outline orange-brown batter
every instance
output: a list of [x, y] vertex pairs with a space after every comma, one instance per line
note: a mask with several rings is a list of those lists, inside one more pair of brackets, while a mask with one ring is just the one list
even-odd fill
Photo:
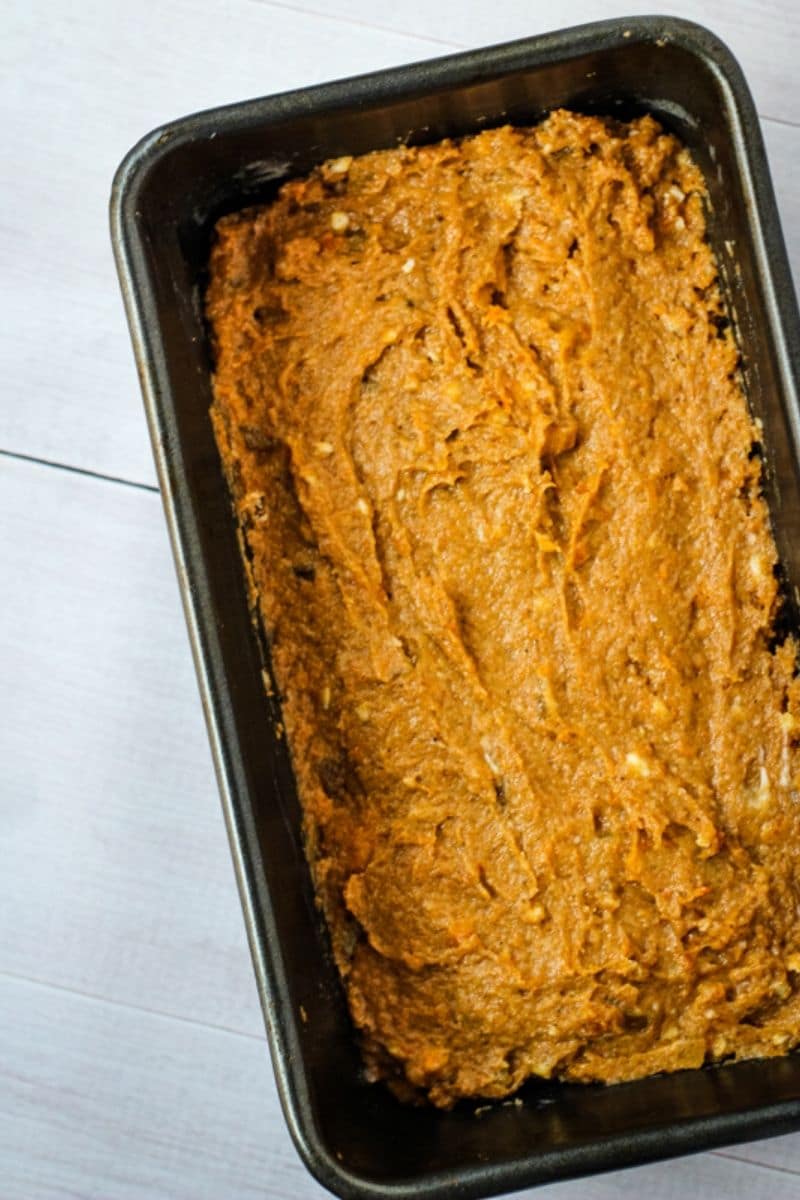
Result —
[[269, 640], [305, 817], [309, 856], [370, 1073], [445, 1107], [462, 1096], [503, 1097], [532, 1075], [613, 1082], [724, 1058], [782, 1054], [800, 1040], [800, 724], [795, 641], [775, 645], [776, 553], [759, 487], [758, 432], [746, 408], [705, 229], [703, 180], [686, 151], [649, 117], [624, 125], [559, 111], [535, 129], [503, 128], [460, 141], [337, 160], [283, 188], [275, 204], [221, 220], [212, 258], [208, 310], [216, 351], [214, 424], [247, 547], [252, 587]]

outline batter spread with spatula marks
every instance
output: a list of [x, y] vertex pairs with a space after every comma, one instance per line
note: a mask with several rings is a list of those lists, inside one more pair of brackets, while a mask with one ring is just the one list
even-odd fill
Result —
[[448, 1106], [461, 1097], [504, 1097], [531, 1076], [614, 1082], [726, 1058], [784, 1054], [800, 1040], [800, 723], [795, 640], [776, 638], [776, 552], [760, 487], [759, 432], [746, 404], [705, 225], [703, 179], [687, 150], [648, 117], [626, 124], [558, 111], [534, 129], [502, 128], [459, 140], [338, 159], [283, 187], [274, 203], [222, 219], [213, 246], [207, 304], [215, 356], [213, 421], [244, 541], [252, 595], [268, 637], [304, 818], [309, 861], [371, 1077], [385, 1077], [399, 1094]]

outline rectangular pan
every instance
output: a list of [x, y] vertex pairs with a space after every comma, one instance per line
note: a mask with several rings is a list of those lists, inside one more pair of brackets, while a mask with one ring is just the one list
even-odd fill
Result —
[[356, 1043], [313, 895], [300, 837], [300, 816], [286, 744], [276, 731], [280, 705], [264, 693], [262, 646], [251, 622], [232, 510], [210, 425], [210, 358], [202, 306], [213, 225], [222, 214], [272, 197], [281, 182], [330, 157], [474, 132], [493, 124], [534, 122], [556, 105], [626, 117], [649, 111], [688, 145], [705, 173], [711, 200], [710, 227], [738, 330], [752, 408], [764, 425], [767, 491], [789, 592], [796, 599], [800, 582], [800, 418], [797, 393], [800, 347], [798, 316], [756, 112], [740, 69], [727, 49], [709, 32], [683, 21], [655, 18], [610, 21], [201, 113], [165, 126], [142, 140], [122, 162], [114, 183], [111, 210], [113, 239], [216, 767], [278, 1086], [291, 1134], [309, 1170], [341, 1197], [475, 1197], [800, 1128], [800, 1056], [684, 1072], [609, 1088], [531, 1082], [517, 1101], [493, 1105], [476, 1116], [473, 1104], [447, 1112], [401, 1106], [384, 1087], [363, 1082]]

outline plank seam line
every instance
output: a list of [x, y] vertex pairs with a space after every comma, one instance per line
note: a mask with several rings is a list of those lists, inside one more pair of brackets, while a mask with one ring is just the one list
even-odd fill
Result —
[[[6, 970], [0, 969], [0, 979], [6, 979], [51, 991], [61, 992], [92, 1002], [160, 1018], [179, 1022], [215, 1032], [243, 1038], [265, 1044], [265, 1037], [191, 1018], [113, 999], [84, 991], [78, 989]], [[724, 1149], [710, 1150], [714, 1156], [769, 1172], [774, 1172], [796, 1178], [800, 1172], [781, 1166], [774, 1165], [732, 1154]]]
[[39, 988], [65, 993], [91, 1002], [140, 1013], [170, 1021], [176, 1021], [216, 1032], [262, 1043], [266, 1043], [266, 1036], [248, 1032], [178, 1014], [127, 1002], [85, 991], [68, 985], [45, 980], [0, 968], [0, 980], [5, 979]]
[[274, 7], [306, 16], [317, 17], [323, 20], [371, 31], [390, 34], [410, 40], [447, 48], [459, 48], [459, 44], [446, 39], [427, 34], [422, 34], [397, 28], [389, 25], [365, 21], [337, 13], [332, 13], [321, 9], [285, 2], [285, 0], [254, 0], [265, 7]]
[[770, 1164], [731, 1153], [721, 1149], [717, 1149], [710, 1152], [717, 1157], [723, 1158], [729, 1161], [740, 1163], [755, 1167], [763, 1170], [775, 1172], [797, 1178], [800, 1172], [787, 1167]]
[[796, 129], [800, 128], [800, 122], [794, 121], [784, 118], [777, 117], [766, 113], [759, 113], [760, 119], [769, 123], [792, 129]]
[[0, 448], [0, 456], [7, 458], [66, 472], [101, 481], [120, 485], [151, 493], [158, 494], [159, 490], [157, 486], [104, 473], [87, 468], [75, 466], [41, 457]]
[[[277, 8], [362, 29], [391, 34], [411, 40], [442, 47], [446, 50], [458, 51], [473, 48], [465, 44], [427, 34], [422, 34], [395, 26], [371, 22], [303, 5], [290, 3], [286, 0], [254, 0], [265, 7]], [[791, 128], [800, 128], [800, 122], [772, 116], [765, 113], [759, 113], [760, 119]]]

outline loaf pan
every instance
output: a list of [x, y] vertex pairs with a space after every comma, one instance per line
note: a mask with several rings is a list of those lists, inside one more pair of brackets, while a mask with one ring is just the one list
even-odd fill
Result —
[[750, 404], [764, 425], [765, 483], [785, 578], [788, 617], [794, 621], [800, 570], [800, 430], [797, 393], [800, 328], [757, 115], [741, 71], [728, 50], [708, 31], [684, 21], [656, 17], [611, 21], [238, 104], [178, 120], [145, 137], [125, 158], [114, 180], [111, 209], [113, 243], [138, 367], [277, 1081], [289, 1129], [303, 1159], [317, 1179], [341, 1197], [477, 1197], [800, 1128], [800, 1056], [687, 1071], [611, 1087], [530, 1082], [513, 1101], [488, 1106], [463, 1103], [450, 1112], [401, 1105], [383, 1085], [367, 1083], [304, 859], [297, 797], [286, 742], [280, 738], [279, 699], [266, 693], [267, 645], [251, 621], [232, 509], [209, 420], [211, 363], [202, 303], [214, 223], [225, 213], [272, 198], [281, 183], [327, 158], [466, 134], [503, 123], [533, 123], [557, 105], [626, 118], [648, 111], [690, 147], [707, 178], [710, 229], [741, 348]]

